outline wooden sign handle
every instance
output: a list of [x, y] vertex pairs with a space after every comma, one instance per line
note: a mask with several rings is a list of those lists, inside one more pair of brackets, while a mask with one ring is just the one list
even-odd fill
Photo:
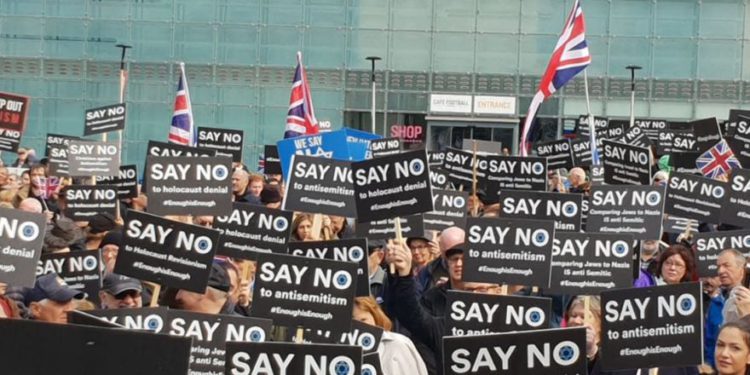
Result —
[[151, 300], [149, 306], [152, 307], [157, 307], [158, 305], [158, 301], [159, 295], [161, 291], [161, 285], [159, 284], [154, 283], [153, 286]]
[[295, 342], [299, 344], [302, 344], [304, 339], [304, 327], [302, 326], [298, 326], [296, 332], [295, 338]]

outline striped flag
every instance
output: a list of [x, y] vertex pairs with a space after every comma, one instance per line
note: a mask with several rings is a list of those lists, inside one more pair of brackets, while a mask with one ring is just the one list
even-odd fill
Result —
[[520, 150], [521, 156], [527, 156], [530, 146], [528, 138], [537, 111], [542, 102], [563, 86], [592, 62], [585, 37], [585, 25], [583, 13], [580, 2], [576, 0], [568, 17], [564, 28], [559, 38], [542, 79], [538, 90], [531, 102], [524, 123], [522, 134]]
[[318, 126], [318, 122], [315, 116], [310, 90], [302, 60], [301, 52], [297, 52], [297, 64], [292, 84], [290, 99], [289, 109], [287, 117], [284, 138], [289, 138], [304, 135], [318, 134], [319, 130]]
[[191, 146], [196, 146], [197, 142], [197, 131], [194, 125], [192, 110], [188, 87], [184, 67], [184, 63], [180, 63], [180, 77], [178, 82], [177, 91], [175, 99], [174, 110], [169, 135], [169, 143]]
[[717, 179], [726, 174], [733, 169], [738, 169], [742, 168], [740, 163], [727, 143], [723, 138], [722, 140], [704, 153], [699, 156], [696, 160], [696, 166], [701, 172], [705, 176], [712, 179]]

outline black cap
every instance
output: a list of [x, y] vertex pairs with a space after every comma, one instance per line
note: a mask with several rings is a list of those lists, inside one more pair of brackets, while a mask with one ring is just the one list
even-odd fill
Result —
[[429, 246], [430, 239], [429, 241], [426, 237], [422, 237], [416, 236], [418, 237], [410, 237], [406, 239], [406, 243], [408, 247], [411, 247], [411, 243], [416, 240], [421, 240], [427, 242]]
[[368, 240], [368, 253], [372, 253], [372, 252], [377, 250], [381, 250], [385, 248], [387, 244], [385, 240], [380, 239], [376, 239], [374, 240]]
[[116, 223], [115, 218], [112, 214], [108, 213], [98, 213], [90, 218], [88, 225], [90, 229], [90, 233], [95, 234], [110, 231], [116, 227]]
[[30, 304], [32, 302], [37, 302], [45, 299], [49, 299], [57, 302], [66, 303], [73, 299], [82, 299], [86, 298], [86, 294], [80, 291], [71, 288], [66, 284], [64, 280], [55, 273], [50, 273], [37, 278], [34, 287], [27, 291], [24, 297], [26, 305]]
[[278, 187], [271, 185], [265, 185], [263, 189], [260, 194], [260, 199], [261, 203], [266, 204], [273, 203], [277, 203], [282, 201], [282, 197]]
[[103, 283], [102, 290], [109, 293], [113, 295], [117, 295], [121, 293], [126, 291], [133, 290], [140, 292], [143, 290], [142, 285], [139, 280], [122, 275], [117, 274], [113, 273], [108, 273], [104, 278]]
[[105, 235], [100, 244], [100, 249], [107, 245], [115, 245], [122, 248], [123, 238], [123, 233], [121, 229], [114, 229], [116, 230], [111, 230]]
[[227, 270], [223, 266], [218, 263], [213, 263], [210, 273], [208, 284], [208, 286], [222, 291], [227, 292], [231, 289], [231, 283], [229, 275]]
[[445, 257], [448, 258], [454, 255], [459, 253], [463, 254], [464, 252], [464, 244], [463, 243], [459, 244], [458, 244], [451, 248], [445, 251]]

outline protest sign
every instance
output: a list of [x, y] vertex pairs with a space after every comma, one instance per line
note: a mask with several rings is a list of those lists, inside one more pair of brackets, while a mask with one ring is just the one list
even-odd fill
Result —
[[166, 333], [169, 329], [168, 319], [169, 309], [166, 307], [146, 307], [142, 308], [105, 309], [86, 311], [91, 315], [95, 316], [104, 321], [121, 326], [125, 329], [147, 331], [153, 333]]
[[302, 155], [292, 155], [288, 177], [286, 175], [287, 188], [282, 204], [282, 209], [290, 211], [310, 212], [349, 217], [357, 217], [355, 202], [351, 163], [347, 161], [340, 161]]
[[538, 156], [547, 158], [547, 167], [550, 169], [555, 169], [562, 168], [569, 169], [573, 167], [573, 157], [571, 143], [569, 139], [563, 139], [559, 140], [549, 142], [538, 143], [534, 146]]
[[586, 330], [582, 328], [566, 328], [564, 329], [550, 329], [476, 336], [455, 336], [443, 338], [443, 374], [448, 375], [470, 374], [481, 375], [494, 375], [499, 374], [508, 375], [529, 374], [540, 375], [587, 374], [586, 353]]
[[672, 153], [669, 156], [669, 163], [673, 168], [673, 172], [679, 173], [692, 174], [701, 174], [699, 169], [696, 166], [696, 160], [702, 153], [692, 152], [680, 152], [673, 149]]
[[726, 128], [725, 137], [730, 137], [734, 136], [735, 132], [739, 126], [744, 126], [746, 129], [750, 124], [750, 110], [730, 109], [727, 123]]
[[368, 250], [366, 238], [357, 238], [355, 239], [346, 239], [330, 241], [292, 242], [288, 243], [288, 253], [292, 255], [320, 259], [326, 259], [344, 262], [352, 262], [357, 264], [357, 281], [356, 296], [369, 296], [370, 292], [369, 285]]
[[126, 328], [118, 324], [112, 323], [90, 314], [91, 313], [77, 310], [68, 311], [68, 323], [72, 324], [89, 326], [105, 328]]
[[439, 232], [449, 227], [456, 226], [460, 228], [465, 228], [466, 217], [468, 206], [468, 193], [464, 192], [448, 190], [432, 189], [432, 195], [434, 211], [423, 213], [424, 230], [433, 230]]
[[[188, 362], [191, 344], [190, 339], [125, 330], [69, 324], [54, 324], [18, 319], [0, 319], [0, 329], [3, 333], [3, 340], [0, 340], [0, 350], [5, 358], [13, 358], [4, 362], [3, 374], [58, 374], [62, 375], [85, 374], [127, 375], [140, 374], [181, 375], [188, 374]], [[135, 360], [113, 361], [113, 353], [126, 354]], [[39, 353], [45, 353], [43, 359], [39, 358]]]
[[671, 131], [674, 132], [672, 139], [671, 147], [669, 151], [671, 153], [694, 153], [698, 151], [697, 141], [695, 135], [692, 131]]
[[474, 139], [470, 139], [472, 140], [467, 140], [462, 143], [462, 150], [469, 152], [474, 152], [475, 149], [478, 154], [489, 154], [502, 155], [502, 142], [497, 142]]
[[343, 333], [339, 341], [340, 344], [355, 346], [361, 346], [364, 354], [372, 353], [376, 353], [378, 349], [384, 330], [380, 327], [355, 320], [351, 321], [352, 326], [351, 331]]
[[149, 140], [147, 147], [147, 152], [146, 156], [177, 157], [194, 157], [198, 156], [203, 157], [209, 157], [216, 156], [216, 150], [204, 149], [195, 147], [191, 147], [177, 144], [161, 142]]
[[449, 180], [449, 176], [446, 170], [441, 167], [437, 166], [430, 165], [429, 167], [431, 186], [432, 184], [433, 189], [446, 189], [453, 184]]
[[209, 228], [181, 223], [150, 214], [134, 211], [130, 211], [126, 217], [123, 233], [124, 241], [118, 252], [114, 272], [139, 279], [154, 282], [158, 284], [196, 292], [203, 293], [207, 285], [212, 262], [218, 245], [219, 232]]
[[230, 213], [225, 216], [216, 216], [212, 227], [221, 233], [217, 254], [242, 259], [254, 259], [257, 252], [276, 252], [285, 253], [292, 225], [292, 212], [268, 208], [261, 206], [234, 202]]
[[120, 166], [117, 176], [107, 177], [109, 176], [96, 176], [97, 184], [116, 186], [117, 190], [118, 199], [134, 198], [138, 196], [138, 178], [136, 165], [127, 165], [125, 166]]
[[0, 207], [0, 256], [0, 282], [11, 285], [22, 287], [33, 287], [35, 280], [35, 268], [40, 257], [46, 230], [46, 216], [42, 214], [30, 213], [14, 209]]
[[422, 147], [427, 133], [425, 124], [393, 124], [390, 128], [390, 137], [396, 137], [402, 139], [406, 149], [412, 150], [413, 149], [418, 149]]
[[570, 194], [546, 192], [516, 191], [510, 190], [502, 190], [499, 192], [500, 200], [500, 216], [504, 218], [513, 218], [547, 220], [554, 220], [555, 224], [555, 229], [559, 231], [579, 231], [581, 227], [581, 216], [582, 194]]
[[357, 280], [357, 264], [353, 263], [269, 253], [262, 253], [257, 256], [258, 263], [252, 302], [252, 315], [273, 318], [274, 324], [294, 327], [301, 326], [307, 328], [331, 331], [334, 337], [344, 332], [349, 331]]
[[534, 297], [518, 296], [509, 296], [448, 290], [446, 303], [447, 309], [445, 317], [446, 323], [446, 335], [453, 336], [478, 335], [516, 331], [523, 331], [548, 328], [551, 314], [551, 299]]
[[750, 230], [734, 230], [732, 231], [704, 232], [696, 233], [693, 238], [693, 242], [696, 248], [696, 259], [698, 275], [702, 277], [712, 277], [717, 275], [717, 260], [719, 253], [727, 249], [735, 249], [740, 251], [746, 255], [750, 255]]
[[147, 161], [147, 166], [145, 178], [147, 183], [146, 192], [149, 199], [148, 211], [157, 215], [183, 214], [188, 213], [194, 215], [223, 215], [230, 211], [232, 206], [232, 200], [231, 190], [232, 186], [231, 159], [224, 156], [195, 158], [191, 157], [160, 157], [148, 156]]
[[590, 168], [590, 178], [592, 183], [592, 187], [594, 185], [603, 185], [605, 184], [604, 179], [604, 167], [601, 165], [596, 165], [595, 167], [593, 164]]
[[648, 148], [634, 146], [612, 141], [605, 140], [602, 142], [604, 151], [603, 158], [604, 173], [605, 183], [610, 184], [650, 185], [651, 177], [651, 154]]
[[59, 276], [67, 283], [69, 287], [87, 293], [87, 299], [95, 303], [99, 303], [99, 297], [98, 293], [102, 285], [102, 272], [103, 266], [101, 262], [101, 249], [82, 252], [81, 251], [62, 253], [50, 253], [42, 255], [36, 267], [36, 275], [37, 277], [54, 272]]
[[110, 185], [98, 185], [94, 186], [88, 185], [70, 185], [63, 189], [65, 202], [65, 207], [64, 212], [65, 216], [75, 221], [87, 221], [93, 216], [100, 213], [108, 213], [115, 217], [117, 213], [117, 199], [118, 195], [116, 186]]
[[750, 228], [750, 199], [747, 198], [747, 194], [750, 190], [750, 169], [733, 170], [728, 185], [728, 189], [721, 214], [721, 222], [738, 226], [745, 228]]
[[120, 160], [120, 150], [118, 144], [114, 142], [98, 142], [79, 140], [71, 140], [68, 147], [68, 158], [69, 170], [68, 174], [73, 177], [108, 176], [115, 176], [119, 174]]
[[726, 139], [732, 150], [735, 156], [740, 162], [743, 165], [750, 166], [750, 112], [744, 110], [745, 113], [740, 119], [736, 121], [736, 125], [732, 128], [731, 135], [726, 137]]
[[382, 139], [383, 137], [379, 135], [363, 131], [347, 128], [342, 129], [346, 135], [348, 152], [350, 161], [359, 161], [366, 160], [369, 149], [369, 145], [372, 140]]
[[49, 175], [58, 176], [68, 176], [68, 147], [71, 140], [81, 139], [77, 137], [63, 135], [47, 134], [46, 140], [45, 153], [48, 160], [48, 169]]
[[215, 150], [217, 156], [230, 156], [233, 162], [242, 162], [242, 153], [244, 136], [244, 132], [241, 130], [204, 127], [198, 127], [198, 148]]
[[685, 232], [689, 229], [689, 233], [694, 234], [698, 232], [699, 223], [694, 220], [683, 218], [671, 215], [665, 215], [664, 220], [664, 232], [669, 233], [673, 233], [680, 234]]
[[643, 288], [634, 288], [601, 292], [601, 301], [603, 315], [600, 354], [603, 370], [610, 370], [658, 367], [692, 366], [701, 364], [703, 357], [703, 321], [701, 288], [699, 283], [680, 283], [680, 284]]
[[346, 161], [350, 160], [349, 149], [347, 143], [347, 133], [343, 130], [336, 131], [307, 136], [303, 136], [285, 139], [277, 142], [277, 148], [283, 176], [288, 176], [292, 155], [299, 155], [314, 156], [329, 159], [333, 159]]
[[557, 232], [553, 242], [552, 255], [551, 286], [550, 290], [554, 293], [578, 295], [595, 295], [604, 290], [616, 288], [627, 288], [632, 286], [632, 252], [633, 236], [625, 234], [571, 233]]
[[[490, 199], [494, 199], [499, 189], [545, 191], [547, 187], [547, 159], [538, 157], [521, 157], [490, 155], [476, 155], [476, 176], [478, 180], [478, 189], [483, 189]], [[448, 171], [451, 182], [458, 187], [462, 185], [466, 191], [471, 189], [473, 170], [473, 155], [464, 151], [449, 148], [446, 152], [443, 168]]]
[[668, 214], [709, 223], [720, 223], [721, 210], [725, 195], [726, 189], [726, 183], [700, 176], [678, 173], [673, 173], [669, 179], [664, 212]]
[[393, 155], [397, 154], [401, 152], [403, 147], [402, 142], [400, 138], [385, 138], [379, 139], [371, 140], [369, 144], [369, 150], [368, 148], [369, 155], [368, 159], [384, 156]]
[[378, 375], [383, 374], [381, 367], [380, 357], [378, 353], [372, 353], [368, 354], [364, 354], [362, 357], [362, 366], [361, 375]]
[[440, 166], [443, 162], [445, 157], [445, 151], [429, 151], [427, 152], [428, 158], [428, 164], [430, 164], [430, 166], [436, 165]]
[[468, 217], [466, 228], [467, 243], [464, 255], [464, 281], [468, 281], [549, 287], [552, 243], [554, 236], [554, 222], [550, 221], [515, 219], [475, 218]]
[[226, 366], [225, 361], [225, 350], [227, 342], [252, 342], [256, 343], [263, 342], [271, 335], [272, 321], [268, 319], [252, 318], [241, 316], [216, 315], [177, 310], [169, 310], [168, 315], [169, 323], [166, 332], [171, 336], [191, 338], [192, 342], [190, 360], [190, 374], [222, 374]]
[[[590, 143], [590, 139], [580, 139], [571, 141], [571, 147], [573, 159], [573, 165], [581, 167], [582, 166], [590, 166], [592, 163], [592, 159]], [[601, 156], [602, 148], [602, 140], [606, 138], [600, 138], [596, 137], [596, 144], [597, 151]]]
[[278, 150], [276, 145], [264, 145], [264, 162], [263, 173], [267, 175], [278, 175], [282, 174], [282, 171], [279, 157]]
[[695, 146], [696, 147], [695, 152], [704, 152], [721, 141], [722, 137], [718, 122], [715, 117], [708, 118], [702, 119], [689, 122], [693, 134], [694, 134], [696, 143]]
[[0, 151], [4, 151], [17, 152], [21, 138], [25, 130], [28, 114], [30, 98], [26, 96], [2, 92], [0, 92]]
[[396, 155], [389, 156], [353, 163], [352, 169], [357, 218], [357, 222], [367, 222], [433, 211], [432, 196], [429, 172], [427, 167], [426, 154], [424, 150], [415, 150]]
[[[390, 218], [371, 222], [360, 222], [355, 225], [356, 236], [372, 240], [377, 239], [392, 239], [396, 237], [395, 231], [396, 223], [396, 218]], [[404, 238], [411, 237], [422, 237], [424, 234], [424, 226], [423, 215], [419, 215], [402, 216], [398, 217], [401, 227], [401, 233]]]
[[642, 147], [650, 147], [652, 143], [642, 128], [637, 126], [633, 126], [625, 129], [622, 137], [608, 139], [614, 142], [622, 143], [633, 146]]
[[258, 370], [262, 369], [267, 374], [283, 374], [306, 375], [330, 374], [341, 375], [360, 375], [362, 366], [362, 349], [358, 346], [353, 346], [318, 344], [309, 344], [303, 345], [291, 343], [237, 343], [231, 342], [226, 345], [226, 363], [225, 374], [244, 375], [259, 374]]
[[85, 110], [84, 131], [84, 136], [87, 136], [115, 131], [124, 129], [126, 120], [126, 103], [120, 103], [111, 105]]
[[607, 185], [605, 186], [594, 186], [592, 190], [586, 230], [591, 232], [632, 234], [637, 240], [649, 240], [661, 238], [662, 230], [662, 218], [664, 207], [665, 186], [617, 186]]
[[642, 129], [644, 134], [647, 136], [652, 143], [657, 143], [659, 138], [659, 134], [667, 130], [669, 125], [668, 121], [663, 119], [639, 119], [635, 118], [634, 123], [635, 127], [638, 127]]
[[[574, 131], [579, 139], [586, 139], [590, 137], [590, 132], [589, 115], [580, 115], [576, 120], [575, 130]], [[608, 127], [609, 121], [607, 117], [601, 117], [593, 116], [595, 129], [597, 131], [605, 129]]]

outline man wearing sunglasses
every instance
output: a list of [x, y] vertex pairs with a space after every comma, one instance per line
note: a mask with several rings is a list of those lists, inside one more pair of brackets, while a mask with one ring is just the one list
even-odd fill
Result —
[[136, 279], [121, 275], [112, 273], [108, 273], [103, 280], [103, 286], [99, 293], [101, 304], [103, 309], [111, 309], [138, 308], [142, 307], [142, 285], [140, 281]]

